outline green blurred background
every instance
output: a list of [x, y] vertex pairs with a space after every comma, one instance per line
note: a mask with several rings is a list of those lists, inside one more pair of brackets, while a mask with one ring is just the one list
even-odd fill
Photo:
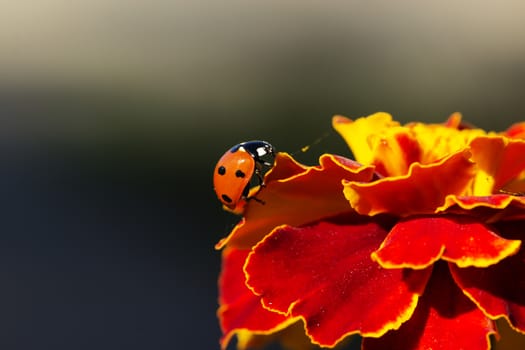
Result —
[[[0, 319], [0, 347], [12, 349], [48, 348], [61, 349], [216, 349], [220, 333], [215, 316], [220, 254], [213, 249], [214, 243], [227, 234], [238, 218], [222, 211], [213, 191], [211, 181], [214, 164], [226, 149], [243, 140], [262, 139], [270, 142], [279, 150], [294, 152], [329, 131], [332, 114], [357, 117], [385, 110], [402, 122], [417, 120], [439, 122], [455, 111], [462, 112], [466, 120], [486, 129], [502, 130], [525, 117], [525, 3], [518, 1], [294, 1], [134, 1], [102, 0], [82, 1], [20, 1], [3, 3], [0, 15], [0, 188], [2, 195]], [[311, 164], [323, 152], [349, 154], [341, 140], [333, 134], [297, 158]]]

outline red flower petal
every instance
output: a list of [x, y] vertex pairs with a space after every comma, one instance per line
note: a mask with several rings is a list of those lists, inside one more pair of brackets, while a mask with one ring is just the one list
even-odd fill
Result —
[[282, 312], [287, 312], [293, 317], [301, 316], [305, 321], [307, 332], [313, 342], [325, 346], [332, 346], [348, 335], [358, 333], [367, 336], [380, 336], [390, 329], [396, 329], [410, 317], [417, 303], [418, 296], [422, 291], [429, 275], [429, 270], [418, 271], [397, 269], [385, 270], [370, 260], [370, 254], [378, 245], [387, 233], [377, 222], [355, 223], [351, 225], [335, 219], [330, 222], [320, 222], [314, 225], [300, 228], [285, 226], [276, 229], [254, 248], [248, 259], [245, 269], [248, 277], [246, 282], [261, 298], [265, 307]]
[[493, 322], [489, 319], [467, 298], [463, 294], [450, 277], [448, 270], [443, 264], [436, 264], [424, 295], [421, 298], [412, 318], [401, 326], [399, 330], [389, 332], [379, 339], [365, 338], [362, 345], [362, 350], [427, 350], [486, 349], [490, 348], [489, 336], [496, 333]]
[[269, 170], [265, 176], [265, 182], [268, 183], [285, 179], [289, 178], [302, 173], [306, 171], [308, 167], [301, 164], [296, 161], [287, 153], [279, 152], [276, 156], [274, 166]]
[[448, 215], [449, 216], [433, 216], [412, 218], [398, 223], [394, 226], [378, 250], [372, 253], [372, 258], [385, 268], [401, 268], [408, 267], [418, 269], [427, 267], [438, 260], [443, 259], [452, 262], [461, 267], [471, 266], [484, 267], [494, 264], [518, 251], [521, 241], [517, 240], [508, 240], [499, 236], [486, 226], [472, 218]]
[[475, 166], [469, 159], [470, 153], [463, 151], [454, 154], [438, 162], [427, 165], [416, 163], [411, 165], [408, 175], [384, 178], [370, 183], [361, 183], [353, 181], [344, 181], [344, 193], [354, 209], [359, 213], [365, 215], [375, 215], [379, 213], [388, 213], [401, 216], [406, 216], [418, 213], [428, 213], [434, 212], [435, 208], [443, 204], [447, 195], [452, 194], [462, 194], [470, 184], [475, 172]]
[[242, 269], [249, 250], [242, 250], [228, 249], [223, 252], [223, 263], [221, 275], [219, 280], [220, 304], [218, 315], [223, 335], [220, 341], [222, 349], [226, 348], [232, 336], [241, 331], [250, 331], [262, 334], [270, 334], [286, 327], [294, 321], [290, 317], [264, 309], [261, 304], [260, 298], [254, 295], [245, 285], [245, 276]]
[[[289, 163], [295, 163], [291, 157], [281, 153], [276, 162], [274, 169], [266, 178], [266, 187], [261, 190], [257, 198], [265, 203], [250, 201], [247, 206], [243, 219], [234, 229], [227, 238], [219, 242], [216, 246], [218, 250], [227, 244], [239, 248], [249, 248], [259, 241], [274, 228], [279, 225], [286, 224], [297, 226], [329, 216], [350, 211], [348, 201], [343, 197], [341, 180], [345, 179], [357, 181], [370, 181], [374, 175], [373, 167], [365, 167], [347, 158], [331, 155], [323, 155], [320, 159], [320, 166], [303, 167], [303, 171], [287, 178], [276, 177], [275, 174], [283, 174], [283, 166], [288, 170], [292, 167]], [[294, 174], [295, 170], [288, 173]]]
[[436, 209], [437, 213], [445, 212], [450, 213], [473, 216], [480, 218], [487, 223], [491, 223], [503, 220], [518, 220], [525, 219], [525, 197], [521, 197], [505, 194], [482, 196], [457, 196], [453, 195], [447, 196], [445, 203], [440, 207]]
[[468, 122], [462, 120], [462, 114], [458, 112], [453, 112], [449, 117], [443, 124], [444, 126], [455, 129], [460, 130], [466, 130], [477, 129], [476, 126]]
[[495, 195], [481, 196], [459, 196], [451, 195], [447, 196], [445, 203], [441, 207], [437, 208], [437, 212], [445, 211], [453, 205], [457, 205], [464, 209], [469, 210], [479, 207], [484, 207], [497, 209], [501, 209], [506, 207], [513, 201], [513, 197], [509, 195], [505, 194], [493, 194]]
[[504, 135], [511, 138], [518, 138], [525, 139], [525, 122], [521, 122], [513, 125], [504, 132], [503, 135]]
[[[484, 269], [474, 268], [457, 268], [451, 265], [451, 271], [453, 276], [457, 283], [470, 298], [491, 318], [505, 317], [515, 329], [525, 333], [525, 249], [521, 249], [519, 253], [502, 261], [495, 265]], [[503, 226], [502, 231], [511, 231], [518, 232], [517, 236], [523, 239], [525, 235], [523, 230], [525, 223], [523, 221], [507, 223]]]
[[443, 124], [448, 127], [456, 129], [460, 129], [462, 125], [462, 117], [461, 113], [457, 112], [454, 113], [449, 116], [449, 117]]

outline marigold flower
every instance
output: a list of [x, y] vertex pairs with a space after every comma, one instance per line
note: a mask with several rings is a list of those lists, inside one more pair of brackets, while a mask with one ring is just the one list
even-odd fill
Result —
[[362, 336], [362, 349], [490, 349], [490, 335], [499, 335], [494, 321], [502, 319], [516, 332], [525, 334], [525, 249], [522, 245], [525, 233], [525, 123], [516, 124], [503, 133], [487, 132], [464, 125], [459, 114], [454, 114], [443, 124], [412, 123], [402, 126], [384, 112], [353, 121], [340, 116], [333, 117], [333, 125], [350, 147], [356, 161], [330, 154], [321, 156], [318, 166], [303, 166], [284, 153], [277, 154], [275, 165], [265, 176], [266, 187], [258, 192], [259, 201], [248, 201], [244, 207], [243, 218], [228, 236], [217, 244], [216, 249], [223, 249], [223, 268], [219, 282], [219, 317], [223, 333], [221, 345], [224, 349], [235, 334], [238, 339], [237, 348], [243, 349], [272, 340], [285, 341], [290, 349], [305, 349], [309, 346], [337, 347], [357, 335]]

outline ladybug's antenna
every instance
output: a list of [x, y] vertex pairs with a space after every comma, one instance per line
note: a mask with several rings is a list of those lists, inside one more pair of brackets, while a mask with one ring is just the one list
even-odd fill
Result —
[[328, 131], [324, 133], [319, 137], [309, 144], [304, 146], [300, 149], [292, 153], [291, 152], [291, 156], [295, 156], [299, 153], [305, 153], [309, 151], [311, 147], [316, 145], [318, 144], [331, 135], [332, 132]]

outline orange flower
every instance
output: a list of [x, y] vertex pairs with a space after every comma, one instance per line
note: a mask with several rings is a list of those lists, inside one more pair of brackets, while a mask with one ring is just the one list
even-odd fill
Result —
[[521, 195], [525, 188], [525, 124], [517, 124], [503, 133], [490, 133], [463, 125], [459, 114], [453, 114], [445, 124], [412, 123], [402, 126], [384, 112], [353, 121], [339, 116], [333, 118], [333, 125], [349, 145], [356, 161], [333, 155], [323, 155], [318, 166], [302, 166], [285, 153], [278, 153], [274, 166], [265, 177], [266, 186], [257, 195], [260, 201], [247, 201], [242, 220], [228, 237], [217, 244], [217, 249], [224, 248], [219, 316], [224, 335], [221, 342], [224, 349], [234, 333], [239, 336], [238, 348], [247, 348], [252, 340], [277, 335], [281, 341], [291, 340], [291, 348], [304, 348], [304, 338], [289, 335], [302, 323], [311, 344], [332, 348], [354, 335], [363, 337], [363, 349], [486, 349], [490, 348], [489, 335], [497, 333], [493, 320], [504, 317], [514, 331], [525, 332], [525, 250], [521, 244], [525, 237], [525, 200]]

